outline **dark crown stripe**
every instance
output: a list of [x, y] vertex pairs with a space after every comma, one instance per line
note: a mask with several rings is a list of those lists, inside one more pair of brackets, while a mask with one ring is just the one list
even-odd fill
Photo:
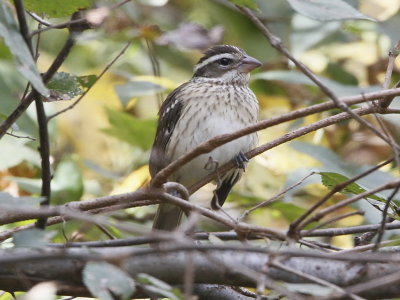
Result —
[[237, 47], [230, 45], [218, 45], [209, 49], [205, 52], [203, 57], [199, 60], [197, 64], [200, 64], [211, 57], [217, 55], [225, 53], [238, 54], [236, 53], [244, 54], [245, 52], [241, 49]]

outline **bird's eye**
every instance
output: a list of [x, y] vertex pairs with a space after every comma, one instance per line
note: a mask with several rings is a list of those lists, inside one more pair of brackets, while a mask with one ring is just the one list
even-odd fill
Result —
[[228, 66], [232, 61], [232, 59], [228, 58], [224, 57], [226, 58], [222, 58], [218, 61], [221, 66]]

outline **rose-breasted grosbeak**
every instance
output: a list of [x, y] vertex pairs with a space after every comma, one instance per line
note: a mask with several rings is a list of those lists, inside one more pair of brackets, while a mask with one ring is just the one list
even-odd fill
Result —
[[[152, 177], [171, 162], [190, 151], [200, 144], [218, 135], [234, 132], [257, 122], [258, 114], [258, 102], [256, 97], [249, 87], [249, 72], [262, 64], [259, 61], [249, 56], [240, 48], [229, 45], [220, 45], [209, 48], [195, 66], [193, 78], [175, 89], [166, 99], [160, 108], [158, 126], [150, 158], [150, 172]], [[232, 160], [236, 162], [237, 168], [228, 172], [221, 177], [211, 203], [212, 209], [217, 209], [222, 206], [232, 187], [240, 178], [244, 170], [244, 166], [248, 159], [242, 154], [253, 148], [258, 142], [257, 134], [255, 133], [240, 138], [223, 145], [206, 154], [201, 155], [186, 164], [173, 174], [169, 180], [188, 186], [194, 183], [211, 172], [206, 166], [210, 163], [210, 158], [220, 166]], [[182, 213], [181, 209], [171, 204], [160, 204], [153, 226], [157, 229], [172, 230], [178, 226]]]

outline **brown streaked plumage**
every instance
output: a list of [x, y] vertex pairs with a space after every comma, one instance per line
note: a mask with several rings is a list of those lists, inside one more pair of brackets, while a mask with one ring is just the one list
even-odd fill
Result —
[[[228, 45], [221, 45], [213, 47], [206, 51], [195, 67], [192, 79], [175, 89], [166, 99], [160, 109], [158, 127], [150, 158], [150, 171], [152, 178], [159, 171], [171, 162], [195, 148], [199, 144], [219, 135], [234, 132], [257, 122], [258, 112], [258, 102], [254, 94], [249, 88], [249, 72], [262, 64], [258, 61], [249, 56], [240, 48]], [[218, 185], [211, 203], [212, 209], [217, 209], [222, 206], [232, 187], [240, 178], [243, 172], [246, 158], [243, 154], [254, 147], [257, 143], [257, 134], [250, 134], [223, 145], [206, 154], [201, 155], [180, 168], [169, 180], [176, 181], [188, 186], [199, 180], [211, 171], [204, 168], [211, 159], [221, 165], [232, 160], [236, 161], [238, 168], [222, 176], [221, 181]], [[172, 230], [179, 224], [182, 212], [179, 208], [170, 204], [160, 204], [153, 226], [157, 229]]]

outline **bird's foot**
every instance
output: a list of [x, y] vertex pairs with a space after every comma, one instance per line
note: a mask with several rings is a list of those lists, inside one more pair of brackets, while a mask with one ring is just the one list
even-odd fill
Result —
[[234, 159], [235, 164], [238, 169], [243, 169], [241, 170], [245, 171], [246, 163], [250, 161], [249, 160], [243, 152], [239, 152], [237, 156]]

